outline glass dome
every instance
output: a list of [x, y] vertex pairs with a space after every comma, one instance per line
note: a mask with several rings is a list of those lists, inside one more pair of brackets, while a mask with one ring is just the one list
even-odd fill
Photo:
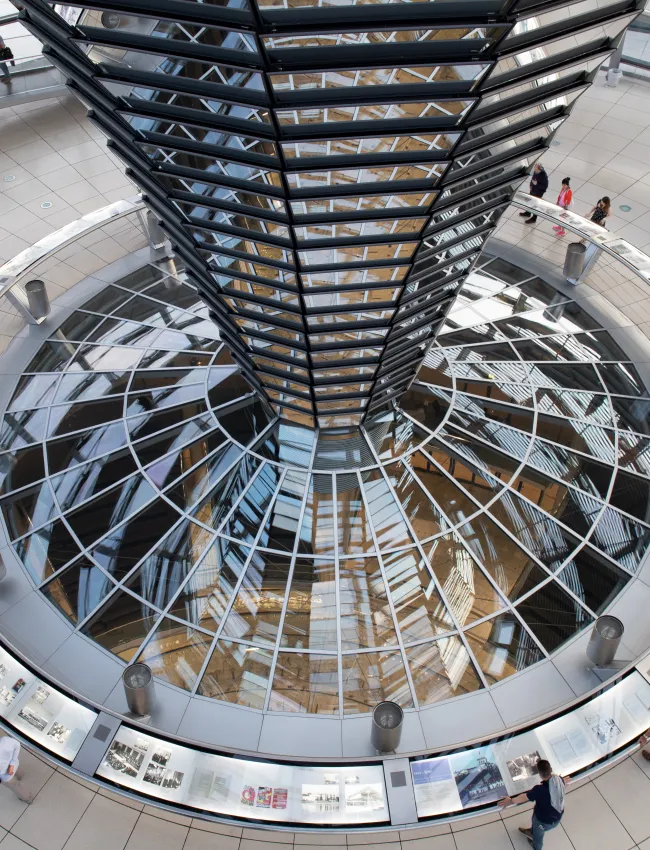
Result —
[[344, 716], [370, 712], [383, 699], [412, 710], [491, 686], [546, 658], [603, 612], [634, 574], [649, 542], [647, 391], [624, 350], [581, 306], [536, 277], [498, 258], [485, 256], [462, 290], [443, 331], [399, 407], [367, 421], [366, 427], [320, 432], [279, 418], [242, 377], [193, 287], [151, 264], [108, 286], [73, 312], [42, 346], [20, 376], [0, 430], [1, 506], [9, 537], [31, 580], [76, 630], [125, 663], [144, 661], [158, 678], [190, 693], [264, 711]]

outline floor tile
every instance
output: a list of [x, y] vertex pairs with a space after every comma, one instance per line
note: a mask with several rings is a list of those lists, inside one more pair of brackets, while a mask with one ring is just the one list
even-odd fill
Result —
[[[438, 836], [413, 840], [408, 842], [407, 846], [408, 850], [456, 850], [456, 844], [454, 838], [451, 834], [447, 834]], [[487, 847], [483, 849], [488, 850]]]
[[139, 812], [96, 794], [65, 845], [65, 850], [119, 850], [123, 850], [139, 817]]
[[[280, 843], [271, 839], [267, 840], [256, 841], [249, 838], [250, 839], [241, 839], [239, 847], [239, 850], [287, 850], [287, 845], [283, 843]], [[383, 845], [388, 850], [401, 850], [399, 842], [392, 845]]]
[[650, 838], [650, 807], [647, 802], [650, 798], [650, 779], [635, 763], [632, 759], [627, 759], [603, 775], [594, 780], [595, 785], [628, 832], [637, 843]]
[[34, 850], [29, 845], [9, 833], [1, 842], [1, 847], [5, 850]]
[[225, 824], [213, 821], [209, 821], [196, 818], [192, 818], [192, 829], [197, 829], [226, 836], [237, 837], [237, 838], [241, 837], [242, 831], [242, 827]]
[[246, 839], [267, 841], [275, 843], [289, 844], [290, 845], [294, 843], [294, 836], [293, 832], [286, 831], [266, 830], [258, 828], [251, 828], [243, 827], [241, 838]]
[[[505, 826], [513, 846], [517, 850], [530, 850], [530, 845], [527, 839], [519, 830], [519, 827], [530, 828], [531, 824], [532, 812], [521, 812], [515, 817], [510, 818], [505, 822]], [[573, 850], [571, 843], [561, 824], [559, 826], [545, 834], [544, 843], [544, 850]]]
[[629, 850], [634, 846], [634, 842], [592, 782], [574, 792], [568, 797], [562, 824], [575, 850]]
[[239, 846], [239, 839], [233, 837], [216, 835], [212, 833], [191, 829], [182, 850], [238, 850]]
[[457, 850], [501, 850], [512, 850], [512, 845], [507, 830], [502, 822], [498, 822], [485, 825], [470, 829], [454, 834]]
[[450, 824], [440, 823], [431, 823], [433, 824], [410, 830], [400, 831], [400, 838], [402, 842], [409, 842], [416, 839], [427, 838], [450, 833], [451, 829]]
[[61, 850], [75, 828], [94, 796], [92, 792], [58, 773], [54, 773], [32, 803], [17, 821], [12, 830], [14, 834], [38, 850]]
[[188, 828], [145, 814], [141, 814], [126, 846], [127, 850], [181, 850], [188, 835]]

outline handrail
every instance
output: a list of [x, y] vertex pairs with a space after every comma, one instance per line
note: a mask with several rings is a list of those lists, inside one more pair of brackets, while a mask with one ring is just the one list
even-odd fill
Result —
[[43, 320], [34, 318], [29, 309], [27, 297], [20, 284], [20, 280], [29, 273], [32, 268], [58, 251], [82, 237], [104, 226], [110, 222], [135, 213], [140, 216], [144, 232], [149, 232], [142, 212], [146, 209], [140, 194], [118, 201], [89, 213], [46, 236], [18, 254], [0, 267], [0, 298], [5, 295], [30, 324], [40, 324]]
[[556, 223], [597, 247], [620, 262], [647, 284], [650, 283], [650, 257], [626, 240], [601, 226], [569, 210], [563, 210], [555, 204], [519, 191], [515, 195], [512, 202], [514, 206], [532, 211], [537, 215], [549, 221]]

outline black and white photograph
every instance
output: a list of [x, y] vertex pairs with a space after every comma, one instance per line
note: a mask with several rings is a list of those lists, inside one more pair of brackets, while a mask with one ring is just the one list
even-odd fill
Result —
[[128, 776], [132, 777], [136, 777], [143, 763], [144, 757], [144, 753], [139, 749], [127, 745], [115, 740], [105, 758], [105, 763], [116, 771], [124, 773]]
[[607, 718], [591, 728], [601, 746], [610, 746], [621, 733], [620, 729], [613, 718]]
[[535, 752], [523, 755], [506, 762], [506, 765], [511, 777], [515, 781], [520, 781], [532, 778], [538, 776], [537, 762], [541, 759], [539, 752]]
[[18, 716], [37, 729], [42, 732], [49, 723], [49, 719], [41, 716], [32, 710], [27, 705], [20, 710]]
[[41, 704], [46, 701], [50, 694], [49, 690], [43, 686], [39, 686], [34, 694], [33, 693], [32, 699], [37, 703]]
[[167, 750], [156, 750], [151, 757], [153, 762], [157, 764], [162, 766], [166, 766], [171, 756], [171, 751]]
[[162, 783], [162, 787], [174, 790], [178, 789], [181, 785], [184, 777], [184, 772], [176, 771], [166, 770]]
[[322, 785], [302, 784], [302, 807], [303, 811], [318, 813], [322, 813], [338, 811], [340, 806], [339, 785]]
[[161, 785], [166, 770], [161, 766], [154, 763], [155, 762], [150, 762], [147, 766], [143, 781], [157, 786]]
[[53, 723], [47, 735], [52, 738], [58, 743], [63, 744], [67, 741], [72, 731], [60, 723]]
[[12, 703], [16, 695], [9, 688], [5, 687], [0, 687], [0, 704], [8, 706]]
[[340, 781], [339, 773], [331, 774], [325, 773], [323, 779], [325, 785], [338, 785]]
[[0, 679], [4, 677], [7, 673], [8, 671], [8, 667], [4, 664], [0, 664]]
[[194, 773], [190, 785], [189, 796], [204, 799], [209, 799], [218, 802], [223, 802], [227, 800], [229, 792], [231, 780], [231, 775], [216, 771], [199, 768]]
[[506, 795], [505, 785], [500, 770], [495, 761], [493, 753], [490, 747], [483, 747], [475, 750], [456, 754], [449, 757], [449, 760], [463, 808], [479, 805], [500, 799]]
[[345, 789], [345, 803], [346, 811], [355, 811], [359, 812], [368, 811], [375, 811], [384, 808], [384, 798], [382, 785], [378, 783], [370, 783], [360, 784], [346, 784]]

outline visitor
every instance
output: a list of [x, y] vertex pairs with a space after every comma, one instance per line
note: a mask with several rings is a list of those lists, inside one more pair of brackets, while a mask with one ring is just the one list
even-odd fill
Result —
[[28, 804], [32, 802], [33, 798], [25, 789], [18, 770], [19, 764], [20, 743], [12, 737], [6, 735], [0, 738], [0, 783], [7, 786], [20, 800]]
[[537, 769], [542, 782], [526, 792], [513, 798], [507, 797], [500, 801], [500, 806], [504, 807], [509, 805], [531, 801], [535, 803], [532, 819], [532, 823], [530, 828], [519, 827], [520, 831], [527, 837], [534, 850], [541, 850], [546, 832], [556, 827], [560, 822], [564, 812], [565, 792], [565, 780], [552, 772], [551, 764], [546, 760], [540, 758], [537, 763]]
[[0, 71], [2, 74], [3, 82], [8, 83], [10, 80], [10, 74], [8, 66], [8, 62], [11, 61], [12, 65], [15, 65], [14, 58], [12, 51], [5, 43], [1, 35], [0, 37]]
[[[548, 188], [548, 176], [545, 170], [541, 164], [536, 164], [534, 168], [529, 187], [529, 194], [534, 197], [542, 198]], [[519, 212], [520, 216], [526, 217], [526, 223], [530, 224], [537, 221], [537, 215], [528, 211]]]
[[611, 202], [609, 196], [603, 196], [592, 209], [589, 214], [590, 220], [593, 222], [605, 227], [605, 219], [611, 215]]
[[[562, 186], [556, 204], [566, 211], [572, 203], [573, 195], [570, 185], [570, 178], [567, 177], [562, 180]], [[566, 232], [561, 224], [558, 224], [553, 227], [559, 237], [566, 235]]]

